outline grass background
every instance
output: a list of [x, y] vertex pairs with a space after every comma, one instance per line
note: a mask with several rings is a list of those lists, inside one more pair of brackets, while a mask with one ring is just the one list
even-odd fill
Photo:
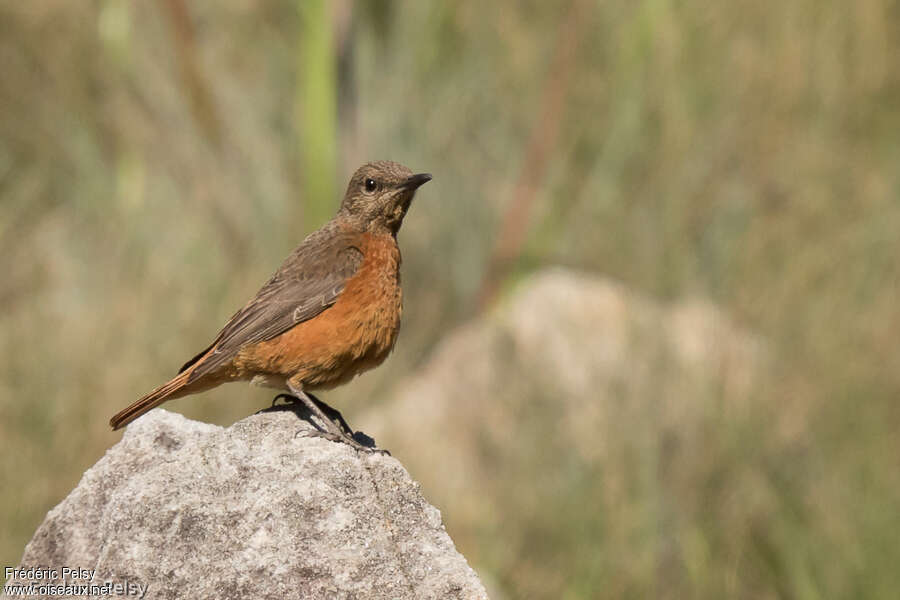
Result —
[[[697, 491], [680, 510], [704, 520], [697, 547], [707, 550], [689, 577], [642, 586], [626, 585], [647, 570], [608, 569], [600, 586], [593, 575], [617, 549], [605, 538], [551, 538], [555, 564], [573, 569], [563, 597], [894, 598], [900, 583], [900, 403], [900, 278], [900, 5], [890, 0], [752, 2], [748, 1], [462, 2], [157, 2], [48, 0], [0, 5], [0, 441], [0, 564], [14, 565], [41, 518], [118, 437], [105, 425], [110, 414], [171, 375], [265, 279], [302, 236], [333, 213], [349, 172], [366, 159], [390, 158], [435, 175], [410, 213], [401, 236], [406, 297], [403, 334], [393, 357], [383, 367], [328, 396], [348, 414], [390, 398], [391, 380], [415, 370], [442, 336], [475, 316], [523, 275], [549, 265], [565, 265], [611, 277], [659, 300], [703, 295], [768, 341], [774, 365], [751, 419], [721, 422], [718, 437], [672, 484]], [[539, 543], [522, 545], [524, 556], [502, 560], [476, 540], [460, 549], [513, 597], [560, 597], [518, 571], [546, 553]], [[271, 393], [231, 386], [169, 405], [189, 416], [227, 424], [260, 407]], [[610, 473], [598, 477], [542, 513], [546, 530], [577, 531], [584, 524], [567, 521], [566, 503], [588, 503]], [[759, 492], [771, 501], [748, 522], [732, 512], [735, 499]], [[654, 530], [639, 527], [645, 515], [628, 513], [640, 535], [630, 548], [653, 548]], [[634, 462], [624, 455], [613, 467], [626, 474]], [[453, 506], [441, 507], [452, 524]]]

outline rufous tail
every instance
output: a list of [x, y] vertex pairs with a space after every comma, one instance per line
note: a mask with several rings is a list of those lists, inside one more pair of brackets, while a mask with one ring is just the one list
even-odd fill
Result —
[[110, 420], [111, 427], [116, 430], [121, 428], [145, 413], [170, 399], [182, 396], [189, 392], [184, 389], [193, 370], [189, 369], [183, 372], [168, 382], [158, 387], [113, 416]]

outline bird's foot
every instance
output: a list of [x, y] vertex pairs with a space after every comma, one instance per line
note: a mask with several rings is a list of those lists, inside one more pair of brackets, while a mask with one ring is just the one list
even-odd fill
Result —
[[[343, 433], [352, 437], [354, 432], [345, 419], [340, 411], [332, 407], [308, 392], [306, 394], [309, 398], [324, 414], [329, 420], [341, 429]], [[302, 404], [306, 406], [305, 401], [298, 397], [287, 393], [280, 393], [273, 398], [272, 407], [276, 406], [279, 400], [284, 400], [286, 405], [297, 404]]]
[[[377, 453], [390, 455], [390, 452], [375, 447], [373, 439], [360, 432], [354, 432], [340, 412], [307, 392], [301, 392], [294, 394], [280, 394], [273, 399], [273, 407], [279, 398], [291, 403], [302, 403], [309, 409], [313, 416], [322, 422], [322, 427], [316, 430], [304, 432], [304, 436], [321, 437], [336, 442], [345, 443], [356, 450], [371, 453]], [[357, 438], [362, 438], [363, 444]], [[315, 419], [311, 421], [315, 426]]]
[[296, 436], [307, 437], [319, 437], [333, 442], [346, 444], [358, 452], [364, 452], [372, 454], [377, 453], [390, 456], [390, 452], [373, 446], [369, 446], [362, 444], [352, 437], [342, 433], [337, 433], [327, 430], [311, 429], [305, 429], [297, 432]]
[[271, 408], [277, 407], [279, 400], [285, 400], [285, 405], [294, 404], [301, 401], [296, 397], [286, 393], [280, 393], [274, 397], [272, 401]]

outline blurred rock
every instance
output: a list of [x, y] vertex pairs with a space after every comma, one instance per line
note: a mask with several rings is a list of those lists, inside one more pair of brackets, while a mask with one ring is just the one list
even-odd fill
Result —
[[440, 513], [423, 499], [418, 486], [395, 458], [358, 454], [347, 446], [304, 435], [311, 427], [303, 410], [292, 407], [251, 416], [226, 429], [195, 422], [158, 408], [128, 427], [122, 440], [84, 475], [76, 489], [49, 513], [24, 552], [22, 566], [97, 568], [92, 582], [125, 582], [149, 586], [146, 598], [487, 598], [482, 586], [443, 528]]
[[704, 475], [692, 471], [706, 468], [704, 457], [719, 415], [737, 418], [747, 408], [765, 354], [760, 339], [737, 326], [708, 302], [694, 301], [665, 305], [605, 279], [555, 268], [529, 278], [494, 310], [450, 335], [417, 374], [399, 386], [389, 407], [374, 409], [358, 422], [406, 463], [438, 506], [444, 507], [449, 529], [473, 562], [499, 563], [514, 555], [521, 566], [511, 589], [543, 590], [547, 597], [561, 594], [570, 579], [552, 557], [570, 547], [595, 548], [595, 555], [584, 553], [584, 569], [598, 578], [601, 549], [635, 538], [635, 532], [615, 532], [615, 526], [657, 527], [627, 516], [641, 510], [651, 516], [681, 491], [672, 489], [660, 500], [665, 485], [689, 487]]
[[[612, 412], [608, 404], [637, 403], [625, 412], [652, 410], [654, 417], [673, 426], [692, 420], [692, 413], [709, 409], [709, 401], [720, 403], [723, 410], [740, 411], [752, 388], [755, 374], [762, 364], [762, 343], [757, 337], [732, 323], [710, 303], [696, 300], [665, 306], [609, 280], [555, 268], [533, 276], [492, 313], [458, 330], [441, 344], [421, 372], [400, 385], [389, 408], [372, 410], [362, 421], [366, 430], [388, 441], [393, 452], [409, 456], [411, 463], [418, 466], [446, 460], [437, 476], [443, 484], [462, 481], [479, 469], [476, 456], [463, 456], [477, 445], [459, 442], [461, 438], [487, 437], [500, 446], [512, 447], [523, 432], [515, 427], [521, 409], [536, 398], [550, 404], [547, 408], [561, 420], [557, 431], [545, 431], [545, 435], [564, 435], [573, 448], [589, 456], [605, 452], [604, 429], [618, 427], [608, 421]], [[452, 440], [457, 442], [450, 451], [445, 445]], [[425, 479], [433, 469], [425, 469]]]

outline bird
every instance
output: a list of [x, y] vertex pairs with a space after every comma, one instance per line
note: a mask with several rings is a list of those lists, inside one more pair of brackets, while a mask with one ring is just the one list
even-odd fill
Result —
[[401, 255], [397, 240], [398, 232], [418, 188], [432, 179], [431, 173], [413, 173], [408, 167], [392, 161], [375, 161], [364, 164], [353, 173], [336, 216], [302, 240], [252, 299], [229, 319], [211, 343], [182, 366], [177, 375], [114, 415], [109, 424], [116, 431], [166, 401], [211, 389], [227, 382], [244, 381], [288, 392], [280, 395], [298, 399], [325, 424], [321, 436], [348, 444], [358, 450], [369, 450], [324, 414], [322, 404], [309, 392], [333, 388], [382, 363], [392, 351], [399, 332], [402, 310], [402, 294], [400, 276]]

